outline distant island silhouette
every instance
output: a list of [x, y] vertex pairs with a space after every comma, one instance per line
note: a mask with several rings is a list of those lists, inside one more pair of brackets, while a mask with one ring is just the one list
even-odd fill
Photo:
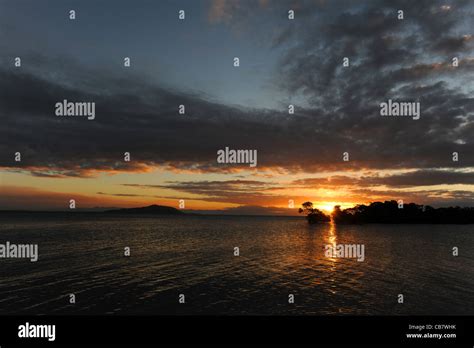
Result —
[[126, 208], [110, 210], [104, 211], [104, 213], [117, 214], [142, 214], [165, 215], [185, 215], [185, 213], [175, 208], [167, 206], [154, 205], [150, 205], [150, 206], [134, 208]]
[[306, 202], [302, 204], [303, 208], [298, 209], [300, 213], [305, 213], [308, 223], [312, 224], [331, 221], [331, 217], [336, 224], [364, 224], [369, 223], [392, 224], [474, 224], [474, 207], [457, 207], [434, 208], [428, 205], [421, 205], [413, 203], [404, 204], [400, 207], [396, 200], [381, 202], [373, 202], [368, 205], [360, 204], [348, 209], [341, 210], [340, 206], [336, 205], [332, 213], [329, 215], [318, 209], [314, 208], [312, 202]]

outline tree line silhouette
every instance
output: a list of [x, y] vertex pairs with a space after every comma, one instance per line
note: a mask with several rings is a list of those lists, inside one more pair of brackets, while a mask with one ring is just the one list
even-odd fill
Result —
[[368, 205], [360, 204], [353, 207], [342, 210], [340, 206], [335, 206], [333, 212], [329, 215], [318, 209], [314, 208], [312, 202], [306, 202], [302, 204], [303, 208], [298, 209], [300, 213], [306, 213], [307, 220], [311, 224], [330, 221], [332, 216], [334, 223], [343, 224], [385, 223], [402, 224], [470, 224], [474, 223], [474, 207], [457, 207], [436, 208], [426, 205], [421, 205], [413, 203], [399, 205], [396, 200], [381, 202], [373, 202]]

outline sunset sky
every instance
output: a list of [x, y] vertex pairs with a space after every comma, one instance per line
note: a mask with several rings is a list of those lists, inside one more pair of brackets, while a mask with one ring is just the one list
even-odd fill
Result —
[[[67, 210], [70, 198], [76, 200], [77, 208], [133, 207], [157, 204], [178, 207], [178, 200], [185, 199], [186, 209], [241, 214], [295, 214], [287, 205], [293, 199], [296, 209], [306, 200], [325, 210], [338, 203], [344, 208], [359, 203], [392, 199], [436, 206], [474, 206], [474, 3], [470, 1], [405, 1], [243, 0], [81, 1], [51, 0], [47, 2], [0, 0], [0, 209]], [[381, 117], [379, 104], [389, 99], [421, 102], [421, 118]], [[96, 119], [54, 116], [54, 104], [63, 100], [96, 102]], [[258, 150], [258, 166], [218, 164], [215, 153], [225, 148]], [[186, 20], [178, 20], [178, 10], [186, 10]], [[123, 67], [123, 57], [131, 57], [131, 67]], [[14, 57], [21, 57], [22, 67], [14, 67]], [[177, 113], [180, 103], [186, 106], [186, 115]], [[342, 67], [343, 57], [350, 58], [350, 67]], [[240, 67], [233, 67], [233, 57], [240, 57]], [[124, 162], [124, 152], [131, 152], [131, 162]], [[70, 9], [76, 10], [76, 20], [69, 20]], [[288, 20], [289, 9], [295, 10], [295, 20]], [[404, 10], [404, 20], [397, 19], [397, 10]], [[295, 114], [288, 114], [288, 104], [295, 105]], [[453, 152], [459, 152], [459, 161], [452, 162]], [[21, 152], [21, 162], [15, 162], [15, 152]], [[349, 152], [350, 161], [343, 161], [343, 152]], [[457, 68], [452, 65], [453, 57], [460, 59]]]

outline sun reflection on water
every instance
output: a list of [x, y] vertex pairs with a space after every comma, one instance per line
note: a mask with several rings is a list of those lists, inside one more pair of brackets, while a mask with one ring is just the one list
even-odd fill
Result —
[[[327, 233], [324, 238], [325, 240], [325, 252], [326, 250], [326, 245], [331, 244], [329, 245], [335, 246], [337, 243], [337, 236], [336, 225], [332, 217], [329, 223], [329, 228]], [[331, 262], [336, 263], [339, 259], [332, 257], [327, 257]]]

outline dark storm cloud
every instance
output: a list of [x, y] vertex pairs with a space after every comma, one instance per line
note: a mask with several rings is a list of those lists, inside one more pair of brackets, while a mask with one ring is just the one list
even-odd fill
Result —
[[270, 188], [276, 186], [273, 184], [267, 183], [263, 181], [251, 180], [237, 180], [215, 181], [206, 181], [174, 182], [167, 182], [163, 185], [153, 185], [131, 184], [123, 184], [123, 186], [146, 188], [168, 188], [191, 193], [204, 194], [215, 193], [216, 191], [247, 192], [250, 190], [262, 190], [265, 188]]
[[[287, 115], [286, 106], [279, 110], [254, 109], [224, 105], [210, 101], [204, 96], [170, 89], [150, 83], [147, 79], [118, 69], [97, 71], [85, 68], [67, 59], [50, 60], [34, 54], [27, 65], [38, 67], [15, 69], [5, 62], [0, 71], [0, 115], [2, 119], [0, 153], [0, 165], [13, 168], [19, 165], [12, 160], [15, 151], [22, 152], [21, 168], [38, 176], [94, 176], [99, 171], [149, 171], [155, 166], [212, 172], [230, 171], [236, 168], [216, 165], [216, 151], [225, 147], [258, 150], [258, 168], [267, 167], [309, 171], [352, 170], [363, 168], [421, 168], [474, 166], [473, 123], [474, 113], [471, 82], [474, 69], [472, 57], [472, 6], [466, 1], [450, 2], [451, 8], [443, 8], [444, 1], [416, 1], [308, 2], [264, 2], [253, 13], [268, 13], [264, 23], [268, 29], [275, 15], [274, 30], [262, 31], [275, 40], [269, 44], [284, 53], [274, 81], [290, 95], [308, 100], [307, 106], [296, 104], [296, 115]], [[379, 116], [379, 104], [389, 98], [421, 102], [421, 118], [417, 121], [407, 118], [383, 118]], [[54, 104], [65, 99], [72, 101], [95, 101], [96, 120], [54, 116]], [[226, 21], [239, 21], [239, 14], [250, 14], [243, 3], [225, 11], [240, 10], [231, 16], [225, 15]], [[291, 24], [284, 18], [289, 4], [296, 7], [296, 18]], [[345, 55], [351, 59], [351, 68], [342, 68], [342, 59]], [[452, 57], [460, 56], [460, 67], [450, 67]], [[460, 152], [460, 162], [451, 162], [452, 151]], [[404, 9], [405, 20], [396, 20], [397, 9]], [[132, 162], [123, 162], [123, 152], [130, 152]], [[178, 115], [179, 104], [186, 105], [186, 115]], [[351, 161], [343, 163], [341, 154], [347, 150]]]
[[469, 44], [472, 44], [472, 36], [465, 36], [461, 37], [447, 37], [440, 40], [435, 44], [434, 49], [435, 49], [446, 54], [452, 54], [452, 52], [461, 52], [469, 48]]
[[[1, 71], [2, 120], [4, 127], [0, 130], [2, 138], [7, 140], [2, 144], [2, 162], [4, 166], [13, 165], [13, 153], [19, 150], [22, 154], [22, 166], [30, 168], [36, 173], [35, 167], [46, 167], [51, 169], [39, 175], [73, 175], [77, 172], [85, 174], [93, 170], [146, 170], [148, 166], [168, 164], [180, 168], [203, 168], [211, 170], [215, 165], [216, 151], [225, 146], [238, 146], [254, 142], [250, 132], [265, 133], [262, 138], [267, 140], [270, 130], [266, 131], [269, 116], [262, 112], [256, 117], [238, 109], [210, 103], [198, 97], [174, 92], [139, 81], [108, 77], [106, 81], [96, 85], [94, 93], [87, 89], [69, 87], [36, 75], [12, 71]], [[96, 103], [96, 119], [92, 121], [82, 118], [62, 118], [54, 116], [54, 104], [64, 99], [71, 101], [92, 101]], [[181, 103], [187, 107], [187, 116], [180, 116], [177, 109]], [[132, 160], [129, 164], [123, 161], [123, 152], [131, 152]], [[119, 87], [125, 84], [130, 92], [124, 93]]]
[[439, 185], [474, 185], [474, 172], [469, 172], [446, 170], [440, 170], [428, 169], [426, 170], [419, 170], [397, 174], [379, 175], [375, 174], [369, 175], [364, 175], [360, 177], [352, 177], [344, 175], [338, 175], [321, 178], [308, 178], [295, 180], [290, 185], [294, 187], [303, 188], [336, 188], [342, 186], [355, 186], [359, 187], [384, 186], [391, 188], [411, 187], [415, 187]]
[[459, 172], [440, 170], [420, 170], [418, 171], [395, 175], [390, 175], [385, 177], [367, 178], [362, 177], [361, 182], [367, 185], [385, 185], [391, 187], [429, 186], [434, 185], [453, 185], [457, 184], [474, 185], [474, 172]]
[[[162, 185], [125, 184], [121, 186], [148, 189], [170, 189], [179, 192], [202, 196], [199, 200], [214, 202], [223, 202], [241, 204], [247, 204], [250, 202], [263, 201], [272, 202], [280, 197], [271, 193], [271, 191], [279, 189], [279, 184], [274, 184], [256, 180], [236, 180], [214, 181], [202, 180], [204, 181], [174, 182], [167, 182]], [[170, 197], [161, 196], [161, 198], [176, 198], [176, 196]]]
[[[466, 87], [473, 74], [472, 54], [473, 50], [471, 36], [473, 29], [472, 21], [468, 19], [472, 14], [472, 4], [466, 1], [451, 2], [448, 9], [442, 1], [422, 1], [352, 2], [356, 5], [343, 8], [338, 1], [327, 3], [326, 11], [333, 14], [336, 6], [340, 12], [332, 16], [321, 15], [294, 21], [291, 35], [278, 43], [283, 47], [288, 46], [286, 57], [282, 61], [281, 85], [293, 94], [303, 93], [314, 109], [312, 125], [319, 130], [325, 128], [340, 136], [330, 144], [344, 144], [357, 160], [368, 166], [392, 167], [423, 167], [449, 165], [449, 154], [455, 150], [464, 154], [463, 165], [472, 166], [472, 137], [474, 114], [474, 100], [472, 96], [472, 87]], [[389, 99], [406, 101], [419, 101], [421, 105], [421, 119], [412, 123], [405, 119], [388, 119], [379, 117], [379, 104]], [[446, 49], [449, 42], [456, 49], [440, 56], [440, 48]], [[346, 69], [342, 67], [342, 57], [349, 57], [352, 65]], [[454, 69], [451, 64], [454, 56], [460, 57], [460, 66]], [[398, 9], [404, 10], [404, 20], [397, 20]]]

